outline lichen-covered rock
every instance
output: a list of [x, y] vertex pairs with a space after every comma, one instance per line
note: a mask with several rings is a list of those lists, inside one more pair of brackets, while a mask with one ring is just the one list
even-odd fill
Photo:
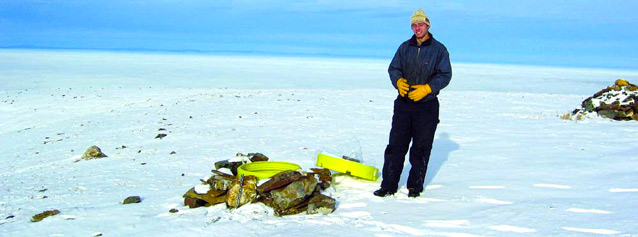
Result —
[[318, 194], [311, 197], [308, 203], [307, 212], [307, 214], [321, 214], [326, 215], [332, 213], [335, 209], [336, 201], [335, 199], [322, 194]]
[[101, 158], [107, 157], [107, 155], [103, 153], [99, 147], [95, 146], [92, 146], [88, 148], [82, 156], [81, 159], [87, 160]]
[[248, 203], [251, 203], [257, 200], [257, 177], [250, 175], [248, 176], [244, 176], [242, 181], [242, 177], [237, 177], [230, 187], [228, 191], [226, 202], [228, 208], [236, 208]]
[[33, 222], [38, 222], [42, 220], [47, 217], [56, 215], [60, 213], [60, 211], [56, 209], [52, 210], [48, 210], [38, 214], [34, 215], [31, 220]]
[[271, 177], [271, 178], [267, 181], [259, 186], [257, 190], [261, 194], [268, 192], [272, 190], [280, 188], [300, 179], [303, 177], [300, 172], [294, 171], [283, 171]]
[[140, 196], [131, 196], [127, 197], [127, 198], [123, 200], [122, 204], [123, 204], [140, 203], [141, 201], [141, 200]]
[[270, 191], [269, 195], [272, 199], [270, 206], [276, 210], [280, 210], [287, 209], [291, 207], [299, 204], [303, 202], [307, 197], [313, 193], [317, 184], [317, 180], [311, 175], [305, 176], [299, 180], [291, 183], [283, 188], [277, 189]]

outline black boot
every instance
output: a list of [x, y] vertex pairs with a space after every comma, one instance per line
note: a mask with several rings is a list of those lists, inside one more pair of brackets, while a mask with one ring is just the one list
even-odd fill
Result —
[[420, 192], [415, 190], [416, 189], [407, 189], [409, 190], [408, 197], [415, 198], [419, 196], [420, 196]]
[[376, 196], [383, 197], [390, 195], [392, 195], [396, 193], [396, 190], [390, 190], [385, 188], [381, 188], [377, 190], [372, 193]]

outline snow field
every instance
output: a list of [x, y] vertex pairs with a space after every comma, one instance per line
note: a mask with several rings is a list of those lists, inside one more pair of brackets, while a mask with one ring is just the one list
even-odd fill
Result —
[[[337, 199], [337, 210], [331, 215], [301, 215], [274, 217], [270, 209], [259, 203], [228, 211], [224, 205], [193, 209], [184, 208], [181, 195], [210, 173], [215, 161], [234, 157], [235, 153], [262, 152], [273, 160], [295, 162], [305, 169], [314, 168], [317, 153], [325, 149], [348, 149], [352, 138], [359, 142], [366, 164], [381, 168], [392, 115], [392, 101], [397, 94], [384, 83], [382, 88], [338, 88], [341, 82], [335, 82], [327, 88], [307, 88], [303, 86], [284, 88], [245, 88], [224, 80], [229, 87], [192, 87], [188, 80], [161, 86], [161, 73], [155, 74], [160, 82], [121, 72], [133, 78], [120, 88], [115, 70], [125, 66], [108, 64], [103, 67], [105, 85], [93, 85], [78, 78], [96, 73], [87, 69], [49, 75], [47, 66], [40, 72], [25, 66], [9, 72], [12, 80], [24, 78], [25, 90], [15, 81], [0, 93], [0, 158], [0, 236], [69, 235], [163, 235], [229, 233], [240, 235], [364, 235], [386, 236], [407, 235], [479, 236], [519, 235], [638, 235], [636, 178], [638, 163], [634, 145], [638, 137], [636, 122], [621, 122], [595, 118], [577, 122], [561, 120], [558, 116], [577, 107], [590, 91], [570, 93], [593, 84], [600, 88], [608, 86], [591, 80], [565, 82], [565, 92], [555, 88], [556, 93], [522, 92], [520, 81], [556, 83], [548, 73], [562, 72], [563, 78], [577, 78], [582, 75], [607, 76], [608, 71], [580, 71], [573, 69], [536, 70], [532, 68], [477, 65], [460, 66], [451, 83], [484, 86], [471, 88], [453, 87], [441, 93], [441, 120], [435, 139], [424, 192], [418, 199], [408, 198], [405, 186], [407, 174], [403, 175], [398, 194], [382, 199], [371, 194], [381, 182], [372, 182], [341, 175], [335, 176], [334, 185], [324, 193]], [[274, 59], [242, 73], [271, 76], [269, 68], [293, 63], [282, 59]], [[98, 145], [109, 157], [97, 160], [73, 162], [91, 145]], [[83, 59], [92, 66], [96, 55], [63, 54], [41, 60], [56, 65], [61, 61]], [[322, 76], [310, 76], [311, 82], [349, 68], [335, 63], [323, 65]], [[37, 223], [30, 223], [30, 217], [47, 209], [58, 209], [62, 213]], [[181, 56], [160, 56], [154, 61], [145, 61], [149, 68], [166, 65]], [[35, 78], [52, 80], [69, 73], [79, 77], [70, 81], [47, 81], [43, 87]], [[129, 56], [116, 54], [103, 56], [109, 59], [149, 59], [153, 56]], [[121, 205], [121, 200], [132, 195], [142, 196], [142, 203]], [[355, 62], [350, 69], [377, 68], [378, 64]], [[322, 62], [306, 59], [299, 70], [315, 70], [306, 62]], [[230, 62], [253, 62], [247, 59], [230, 58]], [[214, 59], [187, 58], [194, 63]], [[154, 139], [158, 133], [168, 134], [163, 139]], [[59, 64], [60, 69], [69, 69], [73, 65]], [[511, 87], [496, 81], [510, 80]], [[267, 84], [254, 79], [247, 83]], [[179, 213], [167, 213], [172, 208], [178, 209]]]

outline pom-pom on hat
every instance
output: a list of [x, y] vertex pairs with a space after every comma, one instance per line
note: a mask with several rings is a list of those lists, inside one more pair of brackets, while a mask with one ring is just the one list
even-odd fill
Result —
[[417, 9], [419, 10], [415, 11], [411, 18], [411, 24], [420, 23], [424, 23], [429, 26], [430, 26], [430, 22], [429, 18], [425, 12], [421, 9]]

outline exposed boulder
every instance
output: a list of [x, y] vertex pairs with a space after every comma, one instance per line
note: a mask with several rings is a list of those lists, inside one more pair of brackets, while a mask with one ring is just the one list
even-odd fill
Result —
[[103, 153], [99, 147], [95, 146], [92, 146], [88, 148], [82, 156], [81, 159], [86, 160], [96, 159], [101, 158], [108, 157], [107, 155]]
[[580, 120], [584, 117], [590, 114], [597, 114], [602, 117], [617, 120], [638, 120], [638, 86], [634, 85], [623, 79], [618, 79], [614, 84], [596, 93], [592, 96], [587, 98], [581, 103], [581, 107], [576, 109], [570, 114], [563, 115], [561, 118], [568, 119], [573, 119]]

